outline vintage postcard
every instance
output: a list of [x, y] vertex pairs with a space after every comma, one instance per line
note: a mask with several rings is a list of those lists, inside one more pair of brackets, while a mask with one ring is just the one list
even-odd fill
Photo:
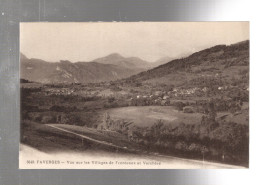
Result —
[[134, 22], [58, 23], [34, 23], [20, 23], [20, 87], [21, 93], [20, 126], [21, 130], [19, 160], [19, 169], [180, 169], [249, 168], [249, 22]]

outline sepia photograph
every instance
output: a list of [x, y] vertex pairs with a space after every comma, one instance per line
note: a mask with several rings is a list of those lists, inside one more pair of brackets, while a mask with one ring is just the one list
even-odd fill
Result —
[[28, 22], [20, 23], [20, 134], [19, 169], [240, 169], [249, 168], [249, 22]]

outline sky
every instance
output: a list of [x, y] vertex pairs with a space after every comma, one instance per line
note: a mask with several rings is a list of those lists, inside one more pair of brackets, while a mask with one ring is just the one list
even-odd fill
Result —
[[249, 22], [113, 22], [107, 23], [103, 22], [61, 23], [42, 23], [20, 23], [20, 51], [29, 58], [37, 58], [51, 62], [56, 62], [62, 60], [68, 60], [72, 62], [85, 61], [89, 61], [106, 56], [112, 53], [118, 53], [125, 57], [138, 57], [149, 62], [153, 62], [164, 57], [168, 57], [177, 58], [210, 47], [220, 44], [225, 44], [227, 45], [249, 39]]

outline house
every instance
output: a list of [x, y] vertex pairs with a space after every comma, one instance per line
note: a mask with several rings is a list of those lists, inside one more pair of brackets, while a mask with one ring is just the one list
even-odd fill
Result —
[[206, 88], [205, 86], [202, 90], [203, 92], [207, 92], [208, 90], [207, 86]]
[[153, 94], [156, 96], [160, 96], [164, 93], [161, 91], [157, 91]]

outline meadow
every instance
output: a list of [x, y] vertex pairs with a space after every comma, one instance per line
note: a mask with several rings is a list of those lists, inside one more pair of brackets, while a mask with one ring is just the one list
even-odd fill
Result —
[[175, 109], [171, 106], [128, 106], [130, 107], [112, 108], [104, 111], [110, 114], [111, 119], [123, 119], [133, 123], [133, 125], [134, 125], [142, 127], [149, 127], [160, 120], [166, 123], [170, 124], [177, 125], [181, 123], [192, 124], [196, 124], [200, 123], [202, 115], [201, 113], [184, 113]]

